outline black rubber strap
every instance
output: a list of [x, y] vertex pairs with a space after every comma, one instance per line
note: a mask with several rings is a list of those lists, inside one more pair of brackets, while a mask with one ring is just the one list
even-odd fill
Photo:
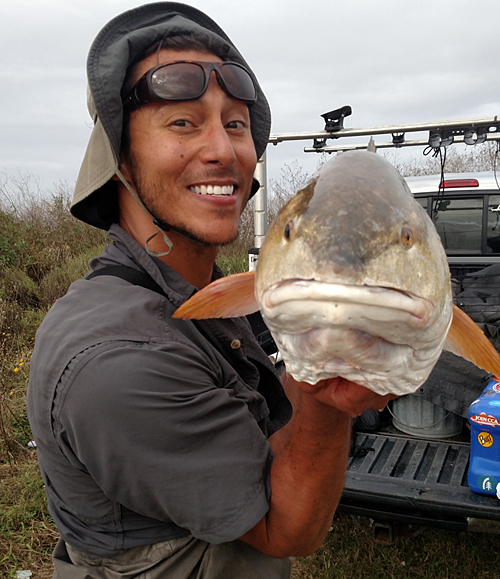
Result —
[[92, 279], [98, 276], [105, 275], [109, 275], [121, 278], [134, 285], [141, 286], [157, 293], [167, 298], [167, 296], [163, 289], [153, 280], [151, 276], [136, 269], [125, 266], [118, 265], [116, 266], [107, 266], [97, 270], [89, 274], [86, 279]]
[[[125, 280], [134, 285], [140, 286], [160, 294], [168, 299], [167, 295], [157, 283], [147, 274], [130, 267], [117, 265], [119, 266], [107, 266], [89, 274], [86, 279], [91, 279], [98, 276], [107, 275], [118, 277]], [[263, 350], [269, 355], [275, 353], [278, 349], [270, 333], [261, 316], [260, 312], [256, 312], [246, 317], [252, 326], [252, 331]], [[193, 320], [195, 324], [199, 327], [200, 332], [204, 331], [198, 326], [197, 321]]]

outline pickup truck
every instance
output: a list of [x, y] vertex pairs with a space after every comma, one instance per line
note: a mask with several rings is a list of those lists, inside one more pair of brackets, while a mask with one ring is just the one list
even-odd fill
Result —
[[[452, 354], [445, 352], [426, 383], [413, 395], [393, 401], [386, 410], [373, 420], [359, 420], [353, 435], [353, 446], [349, 460], [344, 490], [337, 512], [350, 514], [357, 521], [366, 516], [371, 523], [374, 539], [380, 542], [390, 542], [394, 531], [402, 525], [416, 530], [430, 526], [457, 530], [500, 531], [500, 500], [494, 495], [478, 494], [469, 489], [467, 479], [470, 448], [470, 432], [467, 419], [468, 406], [486, 387], [490, 376]], [[406, 179], [412, 193], [433, 219], [448, 257], [455, 303], [474, 319], [496, 347], [500, 347], [500, 306], [500, 188], [494, 172], [446, 175], [442, 187], [440, 175]]]

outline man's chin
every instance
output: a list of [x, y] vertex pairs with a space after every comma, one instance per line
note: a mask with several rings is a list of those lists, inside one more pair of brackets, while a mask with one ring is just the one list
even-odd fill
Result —
[[233, 234], [221, 235], [221, 232], [216, 232], [212, 233], [208, 232], [204, 232], [199, 234], [182, 227], [176, 226], [157, 218], [156, 221], [157, 225], [162, 229], [167, 232], [171, 231], [187, 239], [201, 247], [220, 247], [228, 245], [237, 239], [238, 235], [238, 230]]
[[212, 240], [203, 239], [195, 236], [186, 235], [186, 237], [195, 243], [203, 247], [223, 247], [231, 244], [237, 239], [237, 235], [233, 236], [234, 237], [228, 239], [224, 239], [216, 238]]
[[228, 235], [222, 236], [220, 232], [216, 232], [212, 234], [207, 232], [204, 232], [200, 234], [187, 230], [182, 230], [172, 229], [178, 233], [201, 247], [222, 247], [230, 244], [236, 240], [238, 236], [238, 231], [233, 235]]

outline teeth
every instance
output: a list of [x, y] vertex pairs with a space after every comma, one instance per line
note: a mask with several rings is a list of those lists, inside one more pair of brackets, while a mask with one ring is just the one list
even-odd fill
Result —
[[200, 186], [194, 186], [190, 187], [190, 190], [198, 194], [204, 195], [221, 196], [231, 196], [234, 190], [234, 186], [232, 185], [218, 186], [220, 185], [202, 185]]

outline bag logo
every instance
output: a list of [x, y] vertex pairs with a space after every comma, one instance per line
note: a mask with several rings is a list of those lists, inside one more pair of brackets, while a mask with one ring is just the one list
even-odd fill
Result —
[[477, 478], [477, 485], [483, 493], [488, 494], [495, 494], [497, 488], [498, 482], [494, 476], [488, 475], [483, 475]]
[[500, 421], [495, 417], [491, 415], [487, 415], [485, 412], [479, 413], [481, 414], [470, 416], [470, 420], [475, 422], [481, 425], [486, 425], [494, 427], [496, 426], [500, 426]]
[[490, 433], [486, 432], [483, 431], [478, 434], [478, 441], [482, 447], [490, 447], [492, 446], [494, 441], [493, 437]]

